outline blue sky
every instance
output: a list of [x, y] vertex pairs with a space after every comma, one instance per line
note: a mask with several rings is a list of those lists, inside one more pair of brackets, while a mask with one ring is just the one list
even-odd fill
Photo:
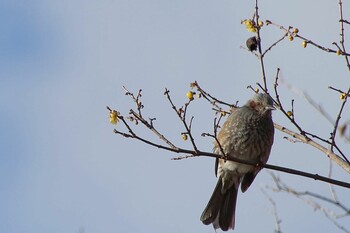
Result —
[[[181, 140], [180, 125], [163, 95], [164, 87], [170, 88], [175, 104], [180, 105], [186, 101], [185, 93], [189, 90], [189, 83], [196, 80], [207, 90], [225, 101], [244, 103], [252, 94], [246, 87], [260, 81], [260, 69], [257, 59], [245, 50], [239, 48], [251, 34], [240, 24], [241, 20], [252, 16], [254, 1], [206, 0], [166, 1], [162, 0], [34, 1], [1, 0], [0, 7], [0, 110], [2, 119], [0, 125], [0, 231], [8, 233], [69, 232], [213, 232], [211, 227], [202, 225], [199, 217], [209, 198], [216, 182], [213, 158], [199, 158], [171, 162], [173, 154], [113, 135], [113, 126], [108, 123], [107, 105], [125, 114], [133, 103], [123, 94], [122, 85], [127, 86], [132, 92], [142, 88], [146, 114], [157, 118], [156, 125], [171, 139], [180, 146], [191, 148], [189, 144]], [[281, 78], [311, 95], [334, 117], [340, 106], [339, 95], [327, 89], [330, 85], [340, 88], [349, 86], [349, 75], [342, 58], [332, 54], [327, 54], [309, 46], [303, 49], [299, 40], [282, 42], [266, 58], [267, 75], [271, 86], [277, 67], [281, 68]], [[333, 41], [339, 41], [338, 6], [336, 2], [298, 1], [293, 2], [261, 1], [260, 14], [263, 20], [269, 19], [286, 26], [290, 25], [298, 27], [302, 35], [330, 48]], [[238, 195], [236, 232], [272, 232], [275, 224], [271, 205], [260, 190], [261, 186], [272, 183], [267, 171], [262, 171], [248, 192]], [[293, 232], [334, 232], [338, 230], [319, 212], [315, 212], [301, 201], [288, 195], [269, 192], [276, 202], [283, 230]], [[319, 151], [300, 143], [293, 144], [283, 139], [283, 134], [277, 132], [269, 163], [326, 175], [329, 161]], [[328, 138], [332, 126], [301, 98], [281, 84], [280, 89], [287, 104], [294, 97], [297, 118], [307, 130]], [[212, 143], [210, 139], [198, 136], [203, 132], [211, 132], [213, 115], [209, 106], [202, 101], [195, 101], [189, 112], [195, 116], [194, 129], [199, 147], [203, 150], [211, 151]], [[297, 189], [328, 194], [329, 185], [289, 175], [279, 174], [286, 182]], [[274, 27], [264, 27], [262, 33], [265, 46], [281, 37], [283, 33]], [[274, 112], [274, 121], [294, 129], [279, 112]], [[348, 181], [348, 174], [334, 166], [334, 177]], [[337, 195], [348, 205], [348, 190], [337, 188]], [[151, 134], [140, 127], [137, 132], [147, 137]], [[350, 8], [344, 3], [345, 15], [350, 17]], [[348, 219], [340, 219], [341, 223], [350, 228]], [[348, 107], [342, 119], [350, 119]], [[340, 142], [346, 152], [350, 146]]]

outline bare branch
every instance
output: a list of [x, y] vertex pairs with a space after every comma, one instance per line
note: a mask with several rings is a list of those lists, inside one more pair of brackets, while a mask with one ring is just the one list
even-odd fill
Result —
[[[341, 105], [340, 109], [335, 122], [333, 131], [331, 135], [331, 140], [332, 142], [330, 150], [333, 151], [333, 148], [335, 144], [335, 139], [338, 127], [339, 122], [344, 108], [347, 101], [348, 96], [350, 92], [350, 87], [346, 93], [345, 97], [342, 104]], [[344, 159], [350, 164], [349, 160], [344, 156]]]
[[264, 195], [269, 201], [271, 204], [273, 208], [273, 214], [275, 218], [276, 226], [276, 228], [274, 232], [277, 233], [282, 233], [281, 228], [281, 224], [282, 220], [279, 217], [277, 211], [277, 206], [275, 201], [269, 196], [265, 190], [261, 188], [261, 190]]
[[288, 114], [288, 111], [285, 110], [281, 101], [279, 97], [280, 97], [278, 91], [278, 85], [279, 73], [280, 69], [278, 67], [277, 72], [274, 85], [274, 90], [276, 98], [276, 103], [278, 106], [280, 111], [290, 120], [293, 125], [297, 128], [301, 135], [303, 135], [307, 138], [309, 138], [305, 135], [305, 131], [299, 126], [295, 120], [295, 119], [293, 115], [293, 111], [292, 114]]
[[205, 99], [216, 108], [221, 109], [221, 107], [217, 104], [221, 104], [232, 108], [237, 106], [237, 102], [236, 104], [231, 104], [220, 100], [213, 96], [209, 93], [200, 87], [196, 80], [195, 82], [191, 83], [191, 87], [192, 86], [197, 88], [197, 92], [198, 90], [204, 98]]
[[[270, 20], [266, 20], [268, 25], [272, 25], [282, 30], [289, 35], [293, 37], [301, 39], [307, 43], [308, 44], [310, 44], [326, 52], [331, 53], [337, 53], [337, 50], [336, 50], [320, 45], [317, 43], [311, 40], [306, 38], [307, 37], [302, 36], [298, 33], [294, 33], [289, 30], [293, 27], [289, 27], [289, 29], [287, 29], [284, 27], [275, 23]], [[350, 54], [349, 54], [344, 51], [342, 51], [340, 55], [349, 56]]]
[[[226, 153], [225, 153], [221, 144], [218, 139], [217, 134], [217, 130], [219, 127], [220, 120], [222, 119], [222, 115], [221, 113], [218, 122], [216, 116], [214, 119], [214, 135], [207, 133], [202, 133], [202, 136], [208, 136], [214, 138], [215, 142], [218, 146], [222, 155], [224, 155], [225, 158], [228, 157]], [[226, 162], [226, 159], [225, 160]]]
[[[341, 203], [340, 202], [337, 196], [333, 185], [330, 184], [329, 186], [330, 190], [330, 192], [332, 196], [333, 201], [337, 203]], [[333, 163], [331, 159], [329, 161], [329, 167], [328, 178], [331, 178], [332, 177]]]
[[350, 64], [348, 56], [349, 56], [346, 51], [345, 44], [345, 39], [344, 26], [343, 9], [343, 5], [342, 0], [339, 0], [339, 4], [340, 20], [339, 19], [340, 25], [340, 43], [342, 48], [341, 51], [341, 52], [346, 55], [344, 56], [345, 58], [348, 69], [350, 72]]
[[282, 37], [275, 42], [268, 48], [263, 52], [262, 56], [266, 56], [264, 55], [268, 52], [279, 43], [285, 39], [288, 35], [288, 33], [285, 33]]
[[281, 80], [281, 85], [283, 85], [288, 89], [299, 96], [303, 98], [313, 107], [324, 117], [333, 125], [334, 125], [334, 120], [326, 111], [322, 106], [322, 105], [316, 102], [307, 92], [302, 90], [295, 86], [289, 83], [286, 83], [286, 81], [282, 79]]
[[[251, 165], [256, 166], [261, 166], [268, 169], [274, 170], [296, 175], [318, 180], [336, 185], [343, 187], [350, 188], [350, 183], [348, 183], [328, 178], [317, 174], [313, 174], [297, 170], [268, 164], [264, 165], [236, 158], [226, 158], [226, 156], [213, 153], [205, 152], [198, 150], [190, 150], [182, 148], [177, 147], [171, 143], [172, 146], [166, 146], [152, 142], [139, 136], [133, 131], [131, 127], [122, 115], [117, 115], [118, 118], [128, 130], [128, 134], [115, 129], [114, 132], [127, 138], [132, 138], [140, 141], [144, 143], [158, 148], [177, 153], [181, 153], [189, 155], [191, 156], [187, 156], [174, 158], [174, 160], [180, 160], [185, 158], [203, 156], [233, 161], [239, 163]], [[158, 135], [163, 135], [153, 128], [149, 128], [150, 124], [142, 118], [139, 118], [140, 122], [152, 131]], [[283, 132], [289, 132], [284, 127]], [[298, 137], [298, 134], [293, 133], [295, 134], [295, 137]], [[135, 116], [139, 116], [136, 114], [135, 112]], [[110, 109], [109, 107], [106, 108]]]
[[187, 108], [191, 100], [185, 104], [185, 109], [182, 115], [180, 111], [178, 111], [171, 98], [169, 92], [170, 92], [167, 88], [164, 93], [166, 96], [173, 109], [176, 113], [183, 124], [186, 130], [187, 135], [189, 136], [193, 147], [195, 151], [199, 151], [198, 150], [191, 132], [191, 130], [190, 128], [192, 124], [192, 119], [191, 117], [190, 125], [187, 124], [186, 119]]
[[319, 144], [314, 141], [308, 137], [305, 136], [294, 132], [276, 123], [274, 123], [275, 128], [303, 142], [304, 143], [308, 144], [319, 150], [325, 154], [336, 163], [346, 171], [349, 173], [350, 173], [350, 167], [349, 163], [333, 152]]
[[[285, 184], [282, 180], [271, 172], [270, 173], [275, 183], [276, 188], [267, 187], [276, 192], [285, 192], [290, 194], [302, 200], [316, 210], [322, 211], [326, 217], [328, 219], [337, 227], [343, 231], [348, 233], [350, 231], [336, 221], [338, 218], [350, 215], [350, 209], [344, 205], [325, 196], [315, 193], [308, 191], [298, 191]], [[335, 212], [319, 203], [315, 200], [320, 200], [331, 204], [345, 212], [342, 214], [336, 214]], [[310, 197], [307, 199], [303, 197]]]
[[333, 139], [333, 143], [330, 142], [314, 134], [312, 134], [303, 130], [295, 120], [295, 118], [289, 115], [287, 110], [286, 112], [281, 101], [280, 100], [278, 90], [278, 71], [276, 77], [274, 87], [276, 99], [277, 104], [282, 112], [291, 122], [298, 130], [301, 134], [298, 134], [287, 129], [275, 123], [275, 128], [276, 128], [294, 137], [295, 137], [305, 143], [309, 144], [314, 147], [320, 150], [333, 160], [341, 167], [347, 171], [349, 174], [350, 172], [350, 163], [340, 150], [338, 150], [341, 155], [342, 155], [344, 159], [343, 159], [337, 155], [332, 151], [327, 149], [314, 141], [309, 137], [306, 135], [310, 135], [326, 143], [331, 145], [332, 143], [334, 147], [335, 147], [335, 142]]
[[350, 25], [350, 22], [347, 20], [342, 19], [340, 20], [339, 21], [339, 22], [343, 22]]
[[[263, 86], [265, 91], [268, 92], [268, 89], [266, 79], [265, 69], [264, 60], [264, 56], [262, 52], [262, 47], [261, 42], [262, 40], [260, 34], [260, 26], [257, 26], [257, 30], [256, 32], [257, 36], [258, 50], [260, 64], [262, 77]], [[258, 0], [255, 0], [255, 13], [256, 25], [259, 25], [259, 15]]]

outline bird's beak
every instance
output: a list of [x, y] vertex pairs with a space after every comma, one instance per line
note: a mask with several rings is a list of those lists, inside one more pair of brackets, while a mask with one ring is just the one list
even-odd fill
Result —
[[266, 106], [266, 108], [264, 109], [269, 110], [275, 110], [277, 109], [273, 106]]

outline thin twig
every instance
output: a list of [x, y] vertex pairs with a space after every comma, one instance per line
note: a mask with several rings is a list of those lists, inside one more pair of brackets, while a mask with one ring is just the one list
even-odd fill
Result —
[[[329, 186], [330, 192], [332, 196], [333, 201], [337, 203], [339, 203], [339, 200], [337, 196], [333, 185], [330, 184]], [[329, 167], [328, 171], [329, 169], [328, 176], [326, 177], [330, 178], [332, 177], [333, 165], [333, 163], [331, 159], [329, 159]]]
[[199, 91], [206, 100], [214, 106], [219, 109], [221, 109], [221, 107], [216, 104], [220, 104], [225, 105], [229, 107], [234, 107], [237, 105], [235, 104], [231, 104], [220, 100], [213, 96], [209, 93], [200, 87], [196, 80], [195, 82], [191, 84], [198, 89], [196, 90]]
[[[342, 49], [342, 53], [345, 54], [346, 54], [345, 39], [344, 27], [343, 12], [343, 5], [342, 0], [339, 0], [339, 5], [340, 21], [339, 19], [340, 25], [340, 42]], [[350, 65], [348, 55], [343, 56], [345, 57], [346, 62], [349, 72], [350, 70]]]
[[[293, 113], [290, 117], [287, 112], [284, 108], [281, 101], [280, 100], [278, 90], [278, 77], [279, 79], [278, 73], [279, 69], [278, 68], [274, 86], [274, 87], [276, 98], [276, 100], [277, 104], [282, 112], [286, 117], [290, 119], [291, 123], [297, 128], [300, 133], [299, 136], [303, 138], [303, 142], [312, 145], [317, 148], [324, 152], [327, 156], [331, 156], [330, 155], [327, 149], [326, 149], [322, 146], [314, 141], [309, 137], [307, 136], [310, 136], [330, 145], [331, 145], [331, 142], [316, 135], [306, 131], [302, 129], [300, 125], [296, 122], [294, 115]], [[344, 159], [345, 160], [342, 159], [337, 155], [332, 152], [331, 154], [332, 158], [336, 160], [336, 163], [345, 169], [350, 173], [350, 169], [349, 164], [344, 166], [344, 162], [348, 162], [348, 161], [344, 154], [338, 149], [339, 153], [341, 154]], [[276, 123], [275, 126], [276, 128]], [[335, 146], [335, 141], [334, 144]]]
[[[229, 156], [225, 153], [223, 148], [219, 140], [218, 139], [217, 129], [219, 128], [219, 123], [222, 117], [222, 115], [220, 115], [218, 122], [216, 116], [214, 119], [214, 134], [206, 133], [202, 133], [201, 136], [207, 136], [211, 137], [215, 140], [215, 144], [218, 145], [219, 149], [221, 154], [224, 155], [225, 158]], [[225, 160], [226, 162], [226, 159]]]
[[275, 80], [274, 86], [274, 90], [276, 98], [276, 101], [279, 108], [282, 113], [290, 120], [293, 125], [297, 128], [301, 135], [303, 135], [307, 138], [308, 138], [305, 133], [305, 132], [299, 125], [295, 120], [295, 119], [292, 114], [291, 117], [284, 108], [282, 103], [279, 97], [278, 89], [279, 69], [277, 69], [277, 74]]
[[265, 190], [261, 188], [261, 191], [264, 195], [269, 201], [271, 204], [273, 208], [273, 214], [275, 218], [276, 226], [276, 228], [274, 232], [277, 233], [282, 233], [281, 227], [281, 223], [282, 221], [279, 217], [278, 215], [276, 202], [269, 196]]
[[141, 101], [140, 100], [141, 96], [142, 97], [141, 91], [142, 93], [142, 89], [139, 89], [138, 94], [136, 96], [131, 92], [124, 86], [123, 85], [124, 92], [125, 90], [125, 95], [127, 95], [131, 96], [131, 97], [137, 106], [138, 113], [142, 118], [142, 113], [141, 109], [145, 106], [143, 106]]
[[218, 132], [219, 124], [222, 118], [222, 114], [220, 114], [220, 116], [218, 120], [218, 122], [216, 116], [214, 119], [214, 138], [216, 143], [219, 147], [220, 151], [225, 157], [225, 158], [229, 156], [224, 152], [224, 151], [222, 146], [218, 139]]
[[135, 111], [131, 109], [130, 112], [131, 116], [132, 115], [139, 121], [154, 133], [162, 140], [172, 148], [177, 149], [177, 147], [172, 143], [163, 135], [153, 126], [153, 123], [151, 124], [146, 121], [142, 116], [138, 115]]
[[[343, 91], [339, 89], [335, 88], [331, 86], [328, 86], [329, 89], [339, 92], [341, 94], [345, 94], [345, 95], [347, 94]], [[349, 98], [350, 96], [349, 94], [348, 94], [347, 95]]]
[[173, 109], [176, 113], [183, 124], [186, 130], [187, 135], [190, 137], [190, 140], [195, 151], [198, 151], [198, 149], [196, 145], [195, 141], [191, 132], [192, 119], [191, 117], [190, 126], [187, 124], [186, 119], [187, 108], [191, 100], [189, 100], [189, 102], [185, 104], [185, 109], [182, 115], [181, 114], [177, 109], [172, 100], [169, 93], [170, 91], [167, 89], [166, 88], [164, 93], [166, 96]]
[[[308, 44], [310, 44], [326, 52], [331, 53], [337, 53], [337, 50], [336, 50], [322, 46], [311, 40], [306, 38], [306, 37], [300, 35], [300, 33], [293, 33], [289, 31], [289, 30], [282, 26], [275, 23], [270, 20], [265, 20], [267, 21], [269, 25], [273, 25], [273, 26], [277, 27], [290, 35], [295, 37], [296, 38], [302, 39], [304, 41]], [[350, 54], [349, 54], [344, 51], [344, 52], [341, 53], [341, 55], [348, 56], [350, 56]], [[290, 26], [289, 28], [291, 28]]]
[[347, 172], [350, 173], [350, 164], [339, 156], [333, 152], [319, 144], [314, 141], [310, 138], [292, 131], [276, 123], [274, 123], [274, 127], [282, 132], [292, 136], [293, 137], [297, 139], [298, 139], [304, 143], [308, 144], [319, 150], [325, 154]]
[[345, 213], [350, 215], [350, 208], [346, 207], [344, 204], [340, 203], [339, 202], [338, 200], [334, 200], [325, 196], [315, 193], [308, 191], [297, 191], [291, 188], [281, 181], [280, 178], [273, 173], [271, 172], [268, 173], [272, 176], [272, 177], [278, 189], [292, 193], [295, 195], [300, 196], [310, 196], [329, 203], [343, 210]]
[[288, 35], [288, 33], [285, 33], [280, 39], [275, 42], [268, 48], [263, 52], [262, 56], [264, 57], [267, 52], [268, 52], [279, 43], [285, 39]]
[[333, 125], [334, 123], [334, 119], [332, 119], [332, 117], [325, 111], [321, 105], [316, 103], [306, 92], [304, 92], [302, 93], [304, 98], [308, 101], [308, 103], [312, 106], [323, 116]]
[[334, 119], [332, 119], [332, 118], [321, 105], [322, 104], [317, 103], [307, 92], [302, 90], [295, 86], [289, 83], [286, 83], [286, 81], [282, 79], [280, 83], [285, 86], [285, 87], [299, 96], [303, 98], [313, 107], [324, 117], [333, 125], [334, 125]]
[[[338, 127], [339, 122], [344, 108], [347, 101], [348, 96], [350, 92], [350, 87], [346, 93], [346, 96], [344, 98], [343, 103], [342, 103], [338, 114], [335, 122], [333, 131], [331, 135], [331, 140], [332, 142], [330, 150], [333, 151], [333, 149], [335, 142], [336, 135]], [[344, 157], [345, 160], [350, 164], [350, 162], [346, 159], [348, 158]]]
[[[291, 194], [300, 199], [315, 209], [322, 211], [326, 217], [328, 219], [337, 227], [343, 231], [348, 233], [350, 231], [336, 221], [337, 217], [338, 218], [350, 215], [350, 209], [346, 207], [346, 206], [327, 197], [320, 195], [320, 194], [307, 191], [298, 191], [288, 186], [284, 183], [275, 175], [271, 172], [270, 173], [275, 183], [276, 187], [277, 188], [272, 188], [268, 186], [266, 187], [276, 192], [280, 192], [282, 191]], [[315, 199], [322, 200], [322, 201], [330, 203], [343, 210], [345, 212], [342, 215], [336, 214], [331, 210], [315, 201]], [[308, 196], [311, 198], [306, 199], [302, 197]]]
[[[262, 52], [262, 47], [261, 42], [262, 40], [260, 34], [260, 28], [261, 27], [257, 26], [257, 32], [256, 30], [257, 36], [258, 51], [260, 64], [261, 69], [263, 86], [265, 87], [262, 89], [266, 91], [264, 92], [268, 92], [268, 88], [267, 86], [265, 70], [263, 53]], [[259, 15], [258, 0], [255, 0], [255, 13], [256, 25], [259, 25]]]

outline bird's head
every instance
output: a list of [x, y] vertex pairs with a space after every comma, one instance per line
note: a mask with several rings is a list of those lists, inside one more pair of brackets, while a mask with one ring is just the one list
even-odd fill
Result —
[[273, 105], [273, 100], [268, 94], [262, 93], [257, 93], [259, 94], [255, 94], [247, 103], [248, 106], [256, 111], [262, 115], [266, 115], [267, 114], [271, 115], [271, 111], [276, 109], [275, 108]]

